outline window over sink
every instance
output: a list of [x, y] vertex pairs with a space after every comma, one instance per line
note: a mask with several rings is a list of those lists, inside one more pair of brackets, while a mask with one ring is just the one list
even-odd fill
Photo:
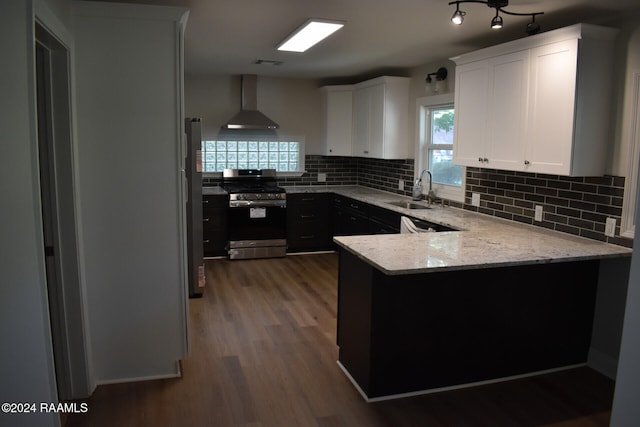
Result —
[[[436, 193], [437, 197], [464, 202], [464, 179], [465, 175], [464, 168], [453, 164], [453, 149], [454, 119], [455, 113], [452, 94], [445, 94], [418, 99], [417, 120], [419, 124], [418, 141], [418, 155], [415, 167], [416, 176], [425, 169], [430, 171], [432, 175], [433, 188]], [[423, 187], [428, 190], [428, 183], [424, 182], [425, 177], [423, 177]]]
[[204, 173], [211, 173], [222, 172], [225, 168], [240, 169], [274, 169], [280, 174], [292, 173], [297, 174], [304, 172], [305, 165], [304, 158], [304, 137], [280, 137], [276, 138], [270, 137], [263, 138], [254, 137], [247, 138], [206, 140], [202, 142], [202, 164]]

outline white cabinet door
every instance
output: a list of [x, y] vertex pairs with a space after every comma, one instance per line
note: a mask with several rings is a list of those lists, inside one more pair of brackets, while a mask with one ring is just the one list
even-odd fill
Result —
[[489, 160], [485, 162], [485, 167], [497, 169], [517, 170], [522, 168], [524, 164], [525, 127], [527, 116], [527, 102], [529, 67], [529, 52], [525, 50], [493, 58], [489, 62], [489, 90], [490, 94], [487, 107], [488, 121], [488, 138], [486, 150], [484, 156]]
[[371, 91], [367, 88], [355, 90], [354, 97], [354, 109], [353, 113], [354, 119], [354, 137], [352, 155], [358, 157], [363, 157], [368, 156], [369, 152], [370, 142], [371, 104]]
[[454, 165], [482, 167], [484, 165], [485, 147], [487, 139], [486, 130], [489, 72], [489, 61], [484, 60], [457, 66], [456, 71], [455, 95], [454, 140]]
[[524, 129], [526, 118], [526, 109], [529, 51], [521, 51], [512, 54], [502, 55], [494, 58], [461, 65], [456, 70], [455, 132], [454, 163], [461, 165], [499, 169], [515, 169], [522, 166], [524, 159]]
[[353, 91], [351, 86], [332, 86], [323, 88], [325, 104], [325, 155], [330, 156], [352, 156], [353, 127]]
[[354, 93], [354, 125], [353, 156], [386, 159], [405, 159], [411, 157], [409, 151], [408, 128], [408, 108], [409, 78], [385, 76], [357, 84]]
[[571, 173], [571, 162], [574, 126], [575, 93], [577, 72], [577, 55], [578, 39], [573, 39], [538, 47], [531, 50], [531, 88], [529, 104], [529, 122], [526, 158], [528, 165], [526, 170], [534, 172], [565, 175]]
[[369, 110], [369, 124], [370, 128], [368, 153], [366, 153], [367, 157], [380, 158], [384, 158], [386, 141], [386, 134], [388, 125], [387, 120], [387, 111], [392, 108], [387, 103], [386, 95], [387, 89], [385, 85], [378, 85], [367, 88], [370, 98]]

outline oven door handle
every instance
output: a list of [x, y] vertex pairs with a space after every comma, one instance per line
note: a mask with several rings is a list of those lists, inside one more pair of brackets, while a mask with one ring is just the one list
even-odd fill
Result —
[[228, 204], [230, 208], [235, 208], [258, 207], [277, 207], [286, 208], [286, 200], [276, 201], [272, 200], [258, 201], [251, 201], [244, 200], [240, 201], [232, 201]]

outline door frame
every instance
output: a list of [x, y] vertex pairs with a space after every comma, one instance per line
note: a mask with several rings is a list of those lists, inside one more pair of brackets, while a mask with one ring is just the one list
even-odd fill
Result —
[[[73, 121], [73, 104], [72, 39], [50, 10], [41, 1], [34, 1], [34, 43], [33, 52], [35, 66], [36, 43], [46, 48], [49, 53], [49, 73], [51, 97], [49, 119], [51, 123], [48, 154], [52, 180], [51, 194], [53, 213], [54, 255], [55, 283], [47, 284], [48, 292], [55, 294], [48, 305], [51, 324], [51, 337], [55, 355], [54, 360], [59, 401], [89, 397], [95, 387], [91, 377], [89, 336], [87, 328], [86, 301], [83, 278], [81, 228], [79, 201], [77, 187], [77, 149]], [[34, 65], [34, 107], [38, 105], [36, 90], [38, 76]], [[34, 177], [42, 190], [39, 165], [33, 171]], [[38, 141], [38, 150], [46, 148], [46, 143]], [[37, 135], [37, 119], [33, 124]], [[45, 218], [41, 217], [44, 225]]]

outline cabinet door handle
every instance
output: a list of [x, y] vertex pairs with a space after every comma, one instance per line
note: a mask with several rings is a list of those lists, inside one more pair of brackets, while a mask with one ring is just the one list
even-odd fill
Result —
[[307, 219], [314, 218], [317, 216], [313, 215], [300, 215], [301, 220], [302, 219]]
[[209, 222], [209, 218], [203, 218], [203, 222]]
[[481, 157], [479, 157], [478, 160], [479, 162], [483, 162], [483, 158]]
[[207, 204], [210, 202], [207, 200], [203, 200], [202, 204], [203, 202], [203, 204]]
[[208, 244], [206, 243], [210, 243], [210, 241], [208, 238], [207, 240], [203, 240], [203, 243]]
[[483, 158], [483, 162], [488, 163], [489, 159], [487, 158]]
[[525, 165], [529, 165], [530, 163], [530, 161], [526, 160], [524, 162]]
[[359, 206], [358, 205], [350, 204], [350, 207], [354, 209], [359, 209]]
[[368, 150], [364, 150], [363, 153], [365, 154], [369, 154], [369, 151]]
[[315, 235], [310, 235], [306, 236], [300, 236], [300, 239], [311, 239], [315, 238]]

